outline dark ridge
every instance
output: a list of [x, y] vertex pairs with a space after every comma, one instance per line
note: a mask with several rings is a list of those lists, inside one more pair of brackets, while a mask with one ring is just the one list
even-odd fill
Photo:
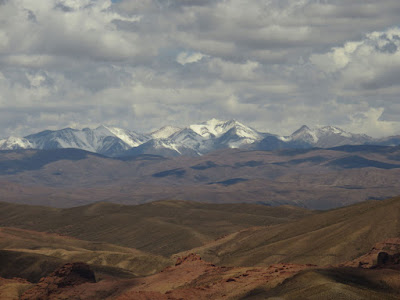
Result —
[[262, 201], [258, 201], [254, 204], [264, 205], [262, 206], [267, 206], [271, 207], [272, 206], [271, 203], [269, 203]]
[[189, 167], [196, 170], [205, 170], [211, 168], [217, 167], [218, 165], [211, 161], [207, 161], [207, 162], [202, 163]]
[[345, 185], [343, 186], [336, 186], [336, 188], [348, 189], [353, 190], [360, 190], [365, 189], [365, 187], [352, 185]]
[[277, 137], [278, 136], [270, 135], [266, 135], [265, 138], [251, 146], [249, 147], [254, 150], [271, 151], [290, 149], [307, 149], [312, 148], [312, 144], [302, 141], [284, 141]]
[[274, 163], [274, 164], [279, 165], [297, 165], [303, 163], [309, 162], [312, 163], [316, 163], [316, 164], [324, 162], [330, 159], [327, 158], [322, 156], [314, 156], [312, 157], [311, 157], [300, 159], [291, 160], [287, 162]]
[[334, 166], [343, 168], [347, 169], [358, 168], [362, 168], [373, 167], [383, 169], [389, 169], [400, 168], [400, 165], [384, 163], [382, 162], [371, 160], [359, 156], [353, 155], [355, 156], [351, 156], [337, 159], [332, 161], [327, 164], [329, 166]]
[[[399, 146], [400, 144], [400, 136], [391, 136], [393, 137], [384, 138], [384, 139], [379, 141], [379, 144], [383, 146]], [[373, 143], [372, 141], [371, 143]]]
[[[31, 156], [26, 157], [19, 160], [8, 160], [0, 161], [0, 174], [14, 174], [25, 171], [30, 170], [37, 170], [50, 163], [55, 162], [61, 160], [65, 160], [76, 161], [86, 159], [89, 155], [98, 156], [96, 157], [106, 158], [105, 156], [95, 153], [89, 152], [84, 150], [69, 148], [63, 149], [41, 150], [23, 150], [15, 151], [21, 153], [31, 151], [35, 151], [35, 153]], [[12, 152], [11, 150], [6, 152]]]
[[30, 282], [35, 283], [39, 281], [42, 277], [46, 276], [52, 272], [63, 264], [63, 260], [53, 257], [43, 255], [39, 254], [32, 254], [15, 251], [7, 250], [0, 250], [0, 277], [7, 278], [22, 277]]
[[369, 289], [387, 291], [391, 288], [384, 282], [379, 282], [379, 283], [372, 281], [364, 274], [360, 272], [356, 269], [350, 268], [346, 269], [336, 268], [330, 269], [321, 269], [317, 271], [321, 274], [332, 279], [337, 282], [344, 284], [351, 284], [354, 286], [359, 286], [365, 289]]
[[185, 175], [186, 171], [186, 170], [180, 168], [176, 168], [178, 169], [174, 169], [160, 172], [152, 174], [153, 177], [160, 178], [169, 176], [182, 177]]
[[[59, 258], [40, 254], [0, 249], [0, 277], [11, 279], [16, 277], [23, 278], [32, 283], [36, 283], [40, 281], [41, 278], [48, 276], [68, 261]], [[130, 271], [116, 267], [112, 267], [108, 266], [91, 264], [90, 267], [101, 277], [104, 275], [120, 278], [131, 278], [134, 276]]]
[[326, 150], [340, 151], [352, 153], [355, 152], [365, 152], [384, 153], [388, 153], [393, 152], [397, 150], [400, 150], [400, 147], [396, 146], [391, 146], [371, 145], [345, 145], [336, 147], [330, 148]]
[[387, 157], [388, 159], [396, 161], [400, 161], [400, 152], [399, 154], [389, 155]]
[[284, 156], [295, 156], [301, 154], [305, 154], [316, 150], [320, 150], [322, 148], [309, 148], [307, 149], [285, 149], [277, 151], [277, 154]]
[[368, 197], [367, 200], [375, 200], [380, 201], [385, 200], [388, 198], [386, 197]]
[[235, 169], [236, 168], [247, 167], [255, 167], [260, 166], [264, 164], [263, 161], [259, 161], [251, 160], [252, 161], [243, 162], [239, 162], [234, 164]]
[[128, 156], [116, 157], [115, 159], [123, 161], [156, 161], [167, 160], [167, 158], [163, 156], [159, 155], [147, 154], [142, 154], [133, 156]]
[[224, 181], [214, 182], [209, 184], [220, 184], [226, 186], [228, 186], [236, 184], [241, 182], [248, 181], [248, 179], [242, 178], [231, 178], [233, 179], [229, 179]]

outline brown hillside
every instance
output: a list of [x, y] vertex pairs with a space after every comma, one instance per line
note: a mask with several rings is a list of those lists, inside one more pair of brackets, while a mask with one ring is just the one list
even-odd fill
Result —
[[179, 201], [161, 201], [137, 206], [130, 206], [107, 203], [99, 203], [86, 206], [67, 209], [61, 209], [5, 203], [0, 203], [0, 226], [15, 227], [62, 234], [76, 237], [84, 240], [111, 243], [169, 257], [172, 254], [203, 245], [219, 237], [247, 228], [255, 226], [263, 226], [284, 223], [313, 213], [303, 209], [285, 206], [281, 207], [269, 207], [260, 205], [240, 204], [224, 204], [218, 205]]
[[382, 201], [371, 201], [304, 217], [302, 219], [284, 224], [261, 227], [248, 228], [202, 247], [191, 249], [209, 261], [224, 265], [246, 266], [250, 265], [263, 266], [278, 262], [305, 263], [311, 263], [320, 265], [335, 264], [351, 260], [365, 253], [376, 243], [384, 239], [395, 237], [400, 237], [400, 197]]
[[400, 147], [385, 148], [361, 146], [353, 148], [294, 150], [270, 152], [262, 151], [224, 150], [195, 158], [181, 157], [177, 158], [147, 157], [137, 157], [124, 161], [102, 157], [88, 153], [80, 160], [72, 160], [59, 155], [55, 157], [48, 157], [49, 153], [35, 150], [10, 152], [0, 152], [0, 201], [46, 205], [57, 207], [69, 207], [88, 204], [99, 201], [109, 201], [126, 204], [139, 204], [157, 200], [172, 199], [216, 203], [262, 203], [274, 205], [290, 204], [315, 209], [328, 209], [371, 199], [383, 199], [397, 195], [400, 188], [399, 178], [400, 174]]
[[90, 264], [102, 276], [115, 276], [122, 277], [143, 276], [156, 273], [173, 262], [162, 257], [149, 254], [135, 249], [123, 247], [106, 243], [94, 242], [89, 242], [70, 237], [13, 228], [6, 228], [4, 227], [0, 229], [0, 277], [11, 278], [15, 276], [22, 277], [34, 282], [51, 272], [58, 266], [66, 262], [81, 261]]

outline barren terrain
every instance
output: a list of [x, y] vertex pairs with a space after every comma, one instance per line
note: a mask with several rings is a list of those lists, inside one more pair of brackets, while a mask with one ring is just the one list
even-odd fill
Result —
[[6, 151], [0, 152], [0, 200], [9, 202], [35, 204], [59, 207], [71, 207], [101, 201], [128, 204], [137, 204], [164, 199], [187, 200], [214, 203], [257, 203], [271, 205], [289, 204], [314, 209], [328, 209], [372, 199], [383, 199], [397, 195], [400, 188], [400, 147], [359, 146], [344, 146], [332, 149], [286, 150], [272, 152], [262, 151], [221, 150], [198, 158], [187, 157], [169, 158], [147, 155], [121, 159], [111, 159], [77, 149]]

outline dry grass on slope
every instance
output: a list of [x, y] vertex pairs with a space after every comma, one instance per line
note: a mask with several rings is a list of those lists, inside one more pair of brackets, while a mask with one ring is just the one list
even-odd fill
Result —
[[269, 207], [260, 205], [242, 204], [223, 204], [219, 205], [180, 201], [159, 201], [146, 204], [134, 206], [121, 205], [108, 203], [100, 203], [67, 209], [61, 209], [4, 203], [0, 203], [0, 226], [9, 226], [40, 231], [58, 233], [76, 237], [83, 240], [110, 243], [121, 246], [135, 248], [147, 252], [168, 257], [175, 253], [201, 246], [217, 238], [249, 227], [281, 224], [313, 213], [304, 209], [285, 206], [281, 207]]
[[223, 265], [240, 266], [266, 266], [273, 263], [283, 262], [300, 263], [309, 263], [321, 265], [336, 264], [353, 259], [365, 253], [376, 243], [385, 239], [400, 236], [400, 197], [382, 201], [370, 201], [359, 204], [315, 214], [289, 223], [264, 227], [255, 227], [246, 229], [204, 246], [191, 250], [199, 254], [205, 259]]
[[[54, 269], [62, 263], [74, 261], [80, 261], [88, 263], [101, 273], [112, 275], [129, 276], [144, 276], [156, 273], [172, 263], [169, 259], [132, 249], [105, 243], [83, 241], [78, 239], [59, 235], [20, 229], [0, 227], [0, 245], [2, 261], [0, 271], [0, 276], [11, 278], [14, 276], [18, 276], [33, 280], [38, 279]], [[23, 272], [25, 276], [20, 276]]]

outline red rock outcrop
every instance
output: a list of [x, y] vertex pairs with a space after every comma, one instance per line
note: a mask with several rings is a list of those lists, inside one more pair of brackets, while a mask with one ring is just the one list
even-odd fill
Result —
[[245, 295], [254, 289], [261, 288], [272, 288], [302, 270], [315, 267], [310, 265], [284, 264], [277, 264], [267, 267], [223, 267], [217, 266], [202, 260], [200, 256], [192, 253], [186, 256], [178, 258], [176, 262], [175, 266], [169, 267], [157, 274], [143, 278], [138, 278], [134, 286], [119, 296], [116, 300], [141, 299], [167, 300], [188, 299], [224, 299], [239, 298]]
[[391, 238], [384, 241], [375, 244], [373, 248], [367, 253], [351, 261], [340, 264], [339, 267], [349, 267], [372, 268], [378, 266], [383, 267], [384, 265], [383, 260], [385, 255], [381, 254], [382, 256], [379, 260], [378, 257], [381, 253], [385, 253], [391, 257], [394, 257], [390, 259], [386, 257], [387, 261], [392, 260], [392, 265], [395, 264], [395, 260], [394, 256], [398, 253], [400, 253], [400, 238]]
[[200, 256], [198, 254], [190, 253], [189, 255], [182, 257], [177, 258], [175, 265], [176, 266], [178, 266], [185, 262], [189, 262], [200, 261], [202, 260]]
[[70, 263], [66, 264], [55, 271], [47, 277], [43, 277], [36, 286], [31, 289], [27, 291], [21, 296], [21, 300], [26, 300], [39, 299], [43, 300], [50, 299], [52, 294], [62, 294], [64, 289], [71, 287], [77, 286], [86, 283], [94, 283], [96, 282], [94, 273], [87, 264], [80, 262]]

